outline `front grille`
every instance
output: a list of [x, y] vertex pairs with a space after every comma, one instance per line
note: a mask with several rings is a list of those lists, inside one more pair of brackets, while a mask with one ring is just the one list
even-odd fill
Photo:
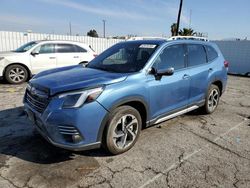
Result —
[[78, 131], [74, 126], [70, 125], [60, 125], [58, 126], [59, 132], [63, 135], [79, 135], [79, 132]]
[[45, 97], [41, 97], [37, 95], [33, 94], [28, 90], [26, 90], [25, 99], [26, 102], [35, 110], [40, 113], [43, 113], [46, 108], [47, 107], [49, 103], [49, 99]]

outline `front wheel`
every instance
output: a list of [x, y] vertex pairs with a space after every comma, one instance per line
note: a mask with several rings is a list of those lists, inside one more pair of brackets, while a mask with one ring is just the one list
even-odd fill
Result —
[[110, 118], [107, 125], [105, 133], [104, 142], [106, 148], [110, 153], [115, 154], [119, 154], [129, 150], [129, 149], [133, 147], [137, 140], [139, 136], [141, 130], [142, 122], [140, 114], [137, 110], [129, 106], [122, 106], [117, 108], [110, 114]]
[[220, 91], [218, 87], [219, 86], [213, 85], [211, 85], [208, 91], [206, 98], [204, 109], [205, 113], [209, 114], [213, 113], [216, 109], [219, 103], [220, 95]]
[[20, 84], [26, 81], [27, 81], [28, 77], [28, 72], [26, 68], [20, 65], [10, 65], [10, 66], [6, 68], [5, 75], [5, 79], [6, 79], [8, 83], [13, 84]]

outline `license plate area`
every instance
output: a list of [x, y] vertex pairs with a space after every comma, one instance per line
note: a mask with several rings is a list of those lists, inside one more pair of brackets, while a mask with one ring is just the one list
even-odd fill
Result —
[[28, 117], [31, 122], [35, 124], [36, 120], [35, 115], [32, 111], [28, 110], [27, 113]]
[[36, 116], [34, 112], [33, 114], [33, 112], [29, 110], [27, 111], [28, 117], [32, 123], [36, 125], [39, 129], [44, 130], [43, 124], [41, 120], [37, 117]]

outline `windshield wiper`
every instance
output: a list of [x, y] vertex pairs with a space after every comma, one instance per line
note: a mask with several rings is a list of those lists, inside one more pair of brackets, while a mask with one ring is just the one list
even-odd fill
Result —
[[94, 66], [90, 67], [87, 68], [91, 68], [96, 69], [108, 72], [117, 72], [113, 70], [112, 70], [102, 67], [97, 67]]

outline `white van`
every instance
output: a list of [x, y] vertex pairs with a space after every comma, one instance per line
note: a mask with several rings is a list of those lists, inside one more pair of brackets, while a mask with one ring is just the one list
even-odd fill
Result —
[[5, 78], [9, 83], [14, 84], [18, 84], [23, 82], [33, 75], [45, 70], [60, 67], [81, 64], [86, 64], [94, 58], [97, 54], [87, 45], [79, 42], [63, 41], [33, 41], [28, 43], [13, 51], [9, 52], [0, 52], [0, 77]]

